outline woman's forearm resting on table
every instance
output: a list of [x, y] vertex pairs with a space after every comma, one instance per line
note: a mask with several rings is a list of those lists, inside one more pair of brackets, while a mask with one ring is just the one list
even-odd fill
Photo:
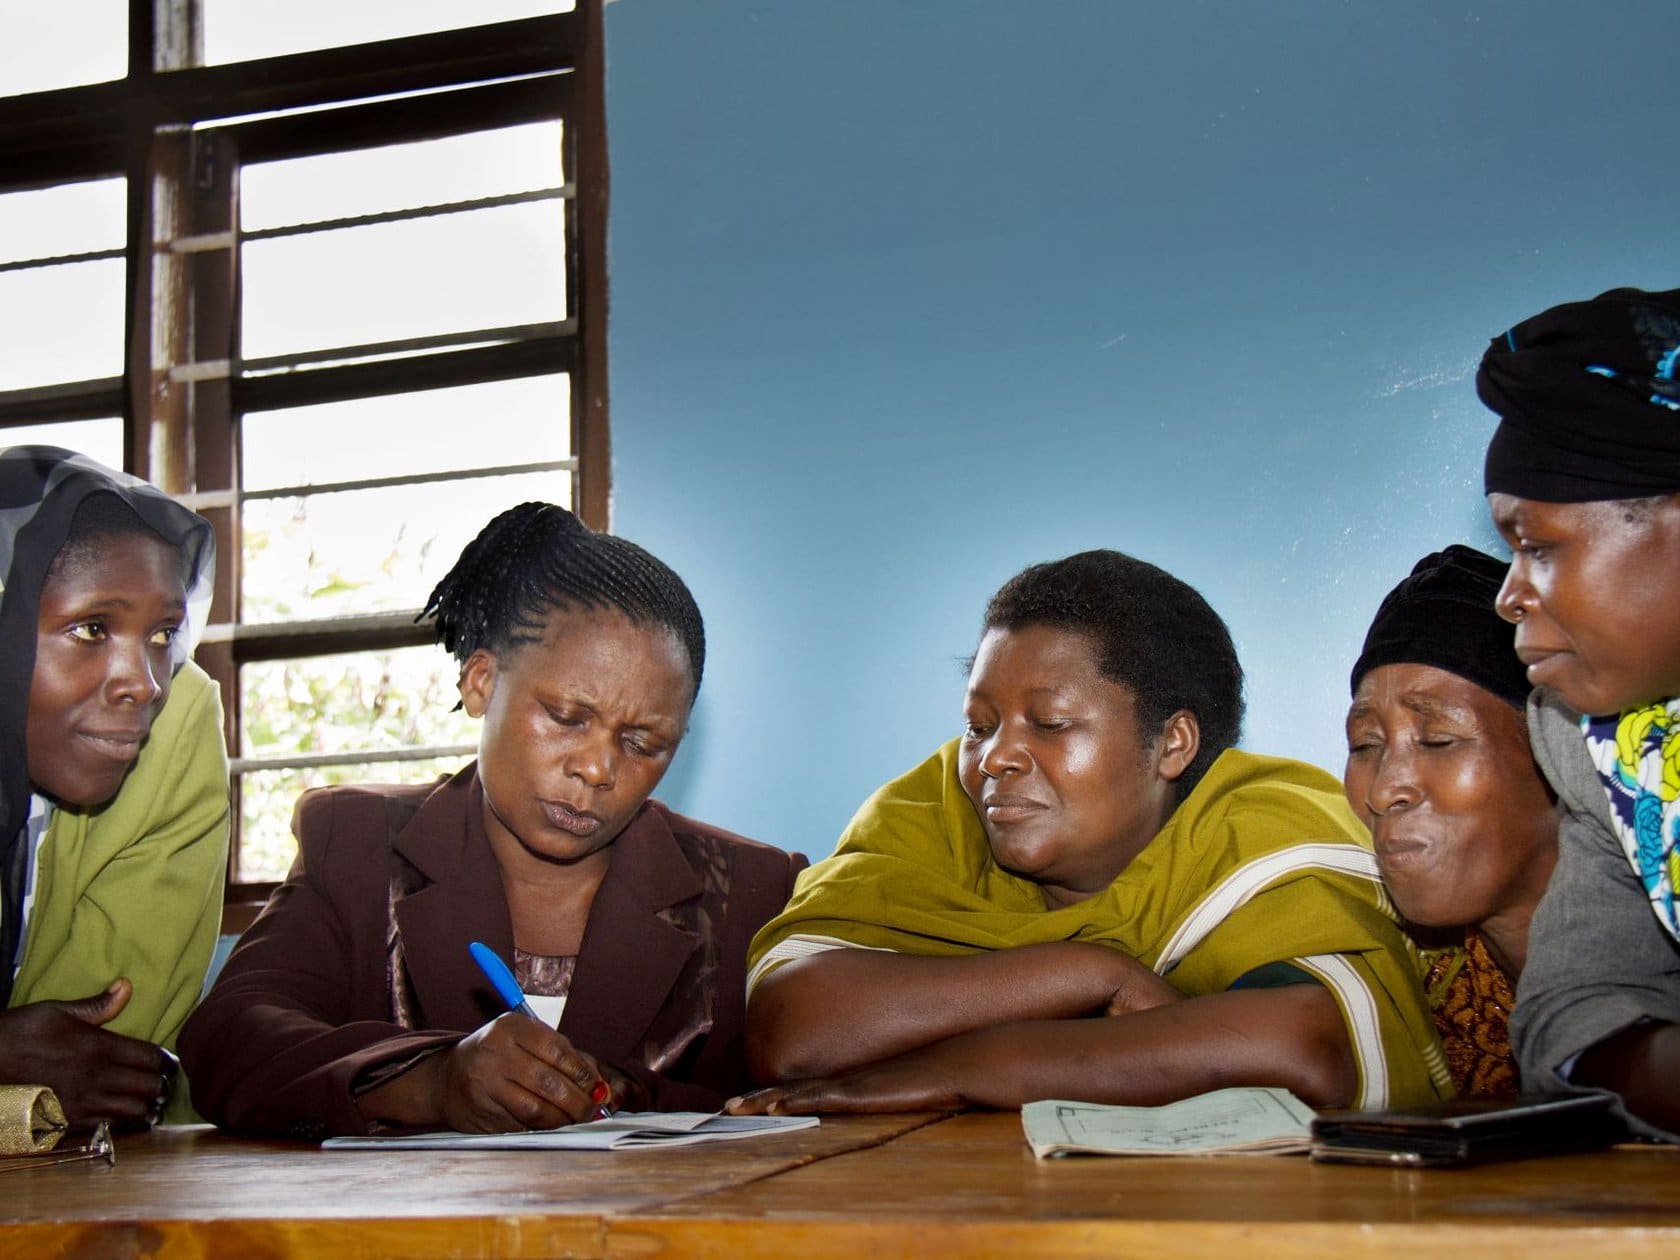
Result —
[[1572, 1077], [1574, 1083], [1611, 1089], [1622, 1097], [1628, 1110], [1640, 1119], [1673, 1133], [1680, 1133], [1680, 1024], [1652, 1022], [1632, 1025], [1583, 1052]]
[[1102, 1020], [1030, 1024], [1018, 1030], [996, 1030], [1004, 1050], [994, 1055], [989, 1075], [1000, 1083], [1002, 1103], [977, 1098], [986, 1105], [1016, 1106], [1037, 1098], [1075, 1097], [1102, 1102], [1153, 1105], [1232, 1085], [1272, 1085], [1286, 1088], [1316, 1108], [1348, 1104], [1357, 1088], [1357, 1070], [1339, 1007], [1329, 990], [1310, 983], [1275, 989], [1234, 991], [1187, 999], [1176, 1004]]
[[1117, 1017], [1013, 1022], [962, 1034], [897, 1057], [818, 1080], [798, 1081], [749, 1096], [740, 1109], [784, 1112], [909, 1110], [973, 1105], [1008, 1109], [1041, 1098], [1072, 1098], [1096, 1102], [1155, 1105], [1230, 1085], [1284, 1086], [1315, 1107], [1346, 1105], [1354, 1095], [1358, 1074], [1334, 996], [1314, 984], [1279, 989], [1238, 991], [1200, 997]]
[[768, 1082], [829, 1075], [993, 1025], [1033, 1019], [1061, 1019], [1105, 1013], [1114, 1004], [1136, 1007], [1177, 997], [1174, 990], [1130, 957], [1110, 948], [1081, 942], [1058, 942], [956, 957], [935, 958], [861, 949], [836, 949], [783, 964], [757, 984], [748, 1009], [749, 1067], [755, 1079]]

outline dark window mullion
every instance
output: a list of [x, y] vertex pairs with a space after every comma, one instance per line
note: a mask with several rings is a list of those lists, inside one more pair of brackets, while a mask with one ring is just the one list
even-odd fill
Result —
[[555, 335], [439, 353], [242, 378], [235, 382], [235, 401], [241, 412], [278, 409], [382, 395], [575, 371], [576, 338], [565, 335]]
[[177, 121], [199, 121], [367, 98], [543, 72], [575, 64], [578, 14], [565, 13], [178, 71], [161, 78], [158, 97], [164, 117]]
[[[151, 73], [152, 62], [184, 67], [193, 49], [185, 41], [161, 59], [151, 52], [151, 31], [160, 29], [172, 39], [192, 40], [192, 20], [156, 22], [152, 5], [187, 13], [199, 0], [130, 0], [131, 74], [124, 80], [0, 98], [0, 183], [7, 188], [41, 186], [69, 178], [114, 174], [120, 169], [137, 120], [150, 125], [203, 123], [251, 114], [534, 75], [572, 68], [579, 43], [579, 20], [593, 0], [568, 13], [209, 67], [191, 67]], [[508, 87], [508, 100], [519, 99], [520, 89]]]
[[610, 528], [610, 451], [608, 421], [607, 326], [607, 242], [609, 175], [605, 114], [603, 0], [580, 0], [576, 15], [581, 25], [576, 66], [576, 103], [563, 133], [563, 179], [579, 191], [565, 206], [568, 259], [568, 314], [576, 319], [578, 330], [577, 360], [571, 374], [571, 449], [579, 462], [573, 485], [574, 500], [579, 516], [594, 529]]
[[469, 85], [425, 96], [347, 105], [338, 108], [225, 124], [226, 129], [237, 131], [244, 160], [254, 163], [443, 138], [484, 130], [561, 119], [571, 112], [575, 86], [571, 69], [559, 69], [523, 79]]
[[[237, 496], [240, 482], [239, 431], [232, 409], [232, 390], [226, 377], [182, 382], [192, 401], [195, 490], [231, 492], [232, 504], [203, 510], [217, 537], [216, 587], [210, 614], [211, 623], [236, 621], [240, 614], [240, 589], [242, 580], [241, 527]], [[183, 254], [193, 285], [193, 362], [231, 360], [238, 352], [238, 251], [231, 248]], [[192, 232], [199, 235], [232, 234], [238, 222], [239, 154], [233, 137], [199, 132], [193, 138]], [[224, 731], [231, 754], [238, 755], [242, 714], [237, 662], [227, 643], [206, 643], [197, 652], [197, 660], [218, 683], [224, 700]], [[229, 881], [237, 881], [239, 869], [239, 828], [235, 822], [229, 856]], [[240, 779], [230, 775], [230, 817], [240, 819]]]
[[465, 348], [560, 339], [574, 335], [575, 329], [565, 321], [548, 321], [543, 323], [472, 329], [347, 346], [337, 346], [244, 360], [241, 365], [241, 375], [252, 378], [299, 369], [314, 371], [323, 367], [407, 356], [426, 351], [446, 353]]
[[94, 419], [100, 419], [121, 414], [124, 401], [123, 378], [112, 377], [95, 380], [36, 387], [0, 392], [0, 426]]
[[229, 640], [233, 657], [240, 664], [261, 661], [290, 660], [363, 651], [368, 652], [427, 645], [435, 641], [435, 631], [429, 623], [420, 623], [412, 610], [350, 617], [270, 624], [244, 624], [233, 628]]

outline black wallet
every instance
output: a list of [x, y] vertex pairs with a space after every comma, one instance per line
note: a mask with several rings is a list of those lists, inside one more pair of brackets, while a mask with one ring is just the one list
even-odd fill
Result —
[[1606, 1094], [1590, 1094], [1559, 1097], [1533, 1095], [1504, 1100], [1460, 1099], [1403, 1110], [1322, 1112], [1312, 1123], [1310, 1155], [1314, 1161], [1418, 1167], [1446, 1167], [1581, 1151], [1611, 1145], [1628, 1137], [1625, 1123], [1613, 1112], [1614, 1100]]

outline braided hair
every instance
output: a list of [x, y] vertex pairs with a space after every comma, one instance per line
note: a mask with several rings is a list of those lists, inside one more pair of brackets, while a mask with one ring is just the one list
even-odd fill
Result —
[[612, 609], [639, 626], [670, 630], [686, 650], [695, 694], [700, 687], [706, 644], [702, 616], [687, 586], [673, 570], [641, 547], [623, 538], [589, 529], [568, 510], [552, 504], [531, 501], [503, 511], [486, 525], [432, 592], [419, 619], [433, 618], [438, 641], [461, 663], [478, 650], [498, 651], [540, 641], [548, 612], [555, 609]]
[[1155, 566], [1115, 550], [1093, 550], [1027, 568], [1004, 584], [987, 605], [983, 629], [1015, 630], [1033, 624], [1085, 634], [1096, 648], [1100, 673], [1133, 691], [1140, 735], [1151, 744], [1169, 717], [1181, 709], [1195, 714], [1200, 732], [1200, 750], [1175, 785], [1181, 802], [1223, 751], [1237, 743], [1244, 713], [1243, 674], [1227, 626], [1195, 588]]

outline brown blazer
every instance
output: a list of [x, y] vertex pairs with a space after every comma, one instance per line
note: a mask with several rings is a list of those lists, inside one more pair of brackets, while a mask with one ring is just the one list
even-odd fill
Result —
[[[180, 1034], [179, 1051], [197, 1110], [230, 1130], [309, 1137], [372, 1130], [355, 1105], [355, 1088], [370, 1073], [454, 1042], [506, 1010], [467, 952], [468, 942], [480, 939], [511, 961], [514, 938], [499, 873], [482, 826], [482, 792], [473, 765], [452, 778], [424, 786], [372, 785], [319, 789], [301, 797], [293, 822], [300, 852], [292, 871], [232, 953], [218, 980]], [[743, 1054], [745, 957], [754, 932], [782, 908], [806, 859], [688, 819], [650, 800], [613, 844], [613, 860], [593, 902], [559, 1030], [580, 1048], [642, 1082], [657, 1110], [711, 1110], [749, 1085]]]

